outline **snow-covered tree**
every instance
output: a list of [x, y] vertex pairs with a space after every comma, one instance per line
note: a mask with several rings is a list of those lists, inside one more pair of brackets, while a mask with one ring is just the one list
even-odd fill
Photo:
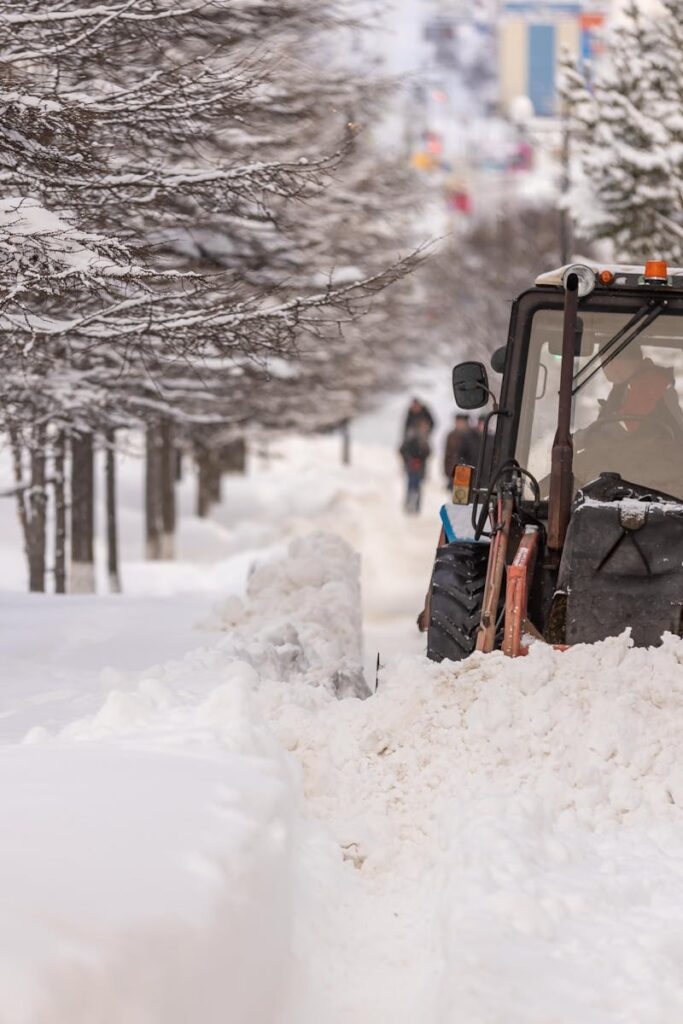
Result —
[[[58, 518], [64, 519], [64, 451], [71, 438], [72, 548], [76, 563], [92, 563], [92, 453], [95, 434], [111, 448], [112, 430], [140, 423], [167, 436], [169, 422], [189, 431], [271, 418], [277, 384], [280, 424], [329, 422], [332, 407], [347, 415], [356, 394], [373, 385], [389, 351], [399, 357], [400, 329], [384, 330], [382, 346], [357, 331], [358, 316], [367, 311], [381, 324], [381, 292], [413, 266], [410, 239], [380, 229], [385, 192], [365, 161], [354, 163], [356, 147], [348, 127], [349, 114], [367, 100], [368, 87], [321, 61], [306, 72], [286, 55], [288, 43], [311, 41], [336, 22], [328, 6], [301, 0], [189, 0], [115, 0], [94, 6], [66, 0], [56, 10], [45, 0], [29, 0], [21, 6], [0, 0], [0, 196], [0, 410], [14, 453], [17, 499], [36, 590], [44, 573], [46, 482], [53, 481]], [[345, 378], [342, 389], [335, 385], [332, 373]]]
[[579, 71], [576, 66], [566, 66], [563, 91], [569, 121], [571, 164], [571, 183], [567, 203], [580, 237], [610, 240], [618, 260], [640, 262], [655, 255], [680, 264], [683, 259], [683, 1], [664, 0], [662, 13], [654, 14], [631, 2], [607, 42], [606, 51], [597, 68]]

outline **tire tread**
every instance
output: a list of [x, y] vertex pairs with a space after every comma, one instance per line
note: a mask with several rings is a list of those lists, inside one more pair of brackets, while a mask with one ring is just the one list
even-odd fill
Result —
[[427, 656], [434, 661], [448, 660], [461, 661], [474, 651], [483, 601], [489, 549], [489, 544], [465, 541], [455, 541], [441, 547], [437, 551], [431, 589], [430, 619], [427, 634]]

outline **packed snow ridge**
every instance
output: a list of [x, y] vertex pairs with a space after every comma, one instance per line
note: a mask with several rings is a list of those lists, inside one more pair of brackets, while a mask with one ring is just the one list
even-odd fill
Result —
[[3, 747], [5, 832], [0, 858], [4, 927], [0, 932], [0, 1018], [4, 1024], [120, 1024], [124, 1021], [253, 1024], [603, 1024], [680, 1022], [683, 1009], [683, 639], [668, 635], [658, 649], [634, 649], [627, 635], [561, 653], [536, 643], [526, 659], [508, 660], [498, 653], [437, 666], [418, 656], [389, 660], [376, 681], [362, 679], [358, 558], [340, 537], [321, 533], [294, 540], [284, 556], [259, 566], [250, 577], [246, 600], [229, 599], [201, 626], [203, 646], [132, 681], [121, 676], [98, 712], [52, 733], [37, 725], [20, 745]]

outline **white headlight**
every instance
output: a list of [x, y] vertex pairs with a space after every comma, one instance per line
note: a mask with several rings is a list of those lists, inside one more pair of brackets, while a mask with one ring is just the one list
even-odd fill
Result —
[[574, 264], [567, 267], [563, 274], [562, 281], [565, 290], [568, 277], [572, 273], [577, 275], [578, 279], [578, 296], [581, 298], [589, 294], [594, 290], [596, 283], [596, 278], [595, 271], [587, 265], [578, 264]]

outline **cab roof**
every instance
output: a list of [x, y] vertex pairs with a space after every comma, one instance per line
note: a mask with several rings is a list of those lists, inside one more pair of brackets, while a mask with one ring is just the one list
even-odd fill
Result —
[[[644, 276], [645, 265], [616, 264], [601, 262], [581, 258], [558, 268], [542, 273], [535, 279], [535, 285], [543, 287], [563, 287], [564, 277], [569, 267], [583, 266], [595, 272], [597, 287], [605, 287], [597, 277], [602, 271], [608, 271], [613, 275], [613, 279], [609, 282], [609, 287], [629, 286], [641, 286], [645, 283]], [[668, 267], [668, 281], [663, 286], [683, 290], [683, 268]]]

